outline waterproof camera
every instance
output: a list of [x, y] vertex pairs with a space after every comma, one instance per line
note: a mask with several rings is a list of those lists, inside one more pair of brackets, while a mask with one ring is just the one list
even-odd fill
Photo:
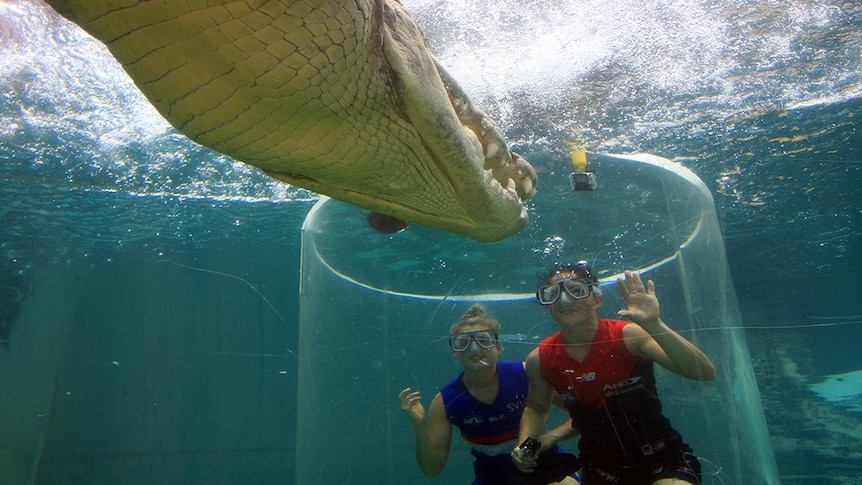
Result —
[[537, 455], [541, 447], [541, 442], [531, 437], [529, 437], [524, 440], [519, 447], [521, 451], [523, 457], [532, 457]]
[[570, 174], [570, 180], [573, 191], [591, 191], [595, 189], [597, 185], [595, 171], [583, 171], [581, 172], [575, 172]]
[[574, 173], [570, 174], [570, 180], [573, 191], [592, 191], [597, 187], [595, 171], [590, 170], [586, 170], [587, 163], [587, 154], [580, 144], [575, 142], [565, 142], [572, 147], [571, 154], [571, 162], [575, 169]]

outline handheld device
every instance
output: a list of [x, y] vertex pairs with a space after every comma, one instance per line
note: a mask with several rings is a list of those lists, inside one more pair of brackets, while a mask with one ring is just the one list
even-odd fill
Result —
[[597, 185], [595, 170], [586, 170], [587, 160], [586, 153], [578, 142], [565, 142], [572, 147], [571, 154], [571, 161], [576, 171], [570, 174], [570, 181], [573, 191], [591, 191], [595, 189]]
[[537, 455], [541, 447], [541, 442], [531, 437], [527, 437], [519, 446], [523, 457], [532, 457]]

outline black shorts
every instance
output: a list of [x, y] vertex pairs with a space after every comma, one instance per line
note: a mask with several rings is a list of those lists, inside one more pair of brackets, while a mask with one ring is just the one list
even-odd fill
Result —
[[621, 468], [610, 468], [606, 470], [595, 466], [585, 465], [582, 471], [581, 480], [582, 485], [648, 485], [660, 479], [671, 478], [680, 479], [695, 485], [701, 484], [701, 466], [697, 457], [688, 451], [683, 451], [677, 454], [672, 454], [666, 463], [650, 464]]

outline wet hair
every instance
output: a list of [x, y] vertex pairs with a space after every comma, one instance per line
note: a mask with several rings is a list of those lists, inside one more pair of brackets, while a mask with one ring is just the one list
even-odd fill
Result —
[[577, 276], [586, 280], [590, 283], [597, 284], [598, 282], [594, 275], [592, 268], [587, 262], [582, 260], [574, 264], [567, 263], [558, 265], [552, 268], [546, 275], [542, 281], [542, 284], [548, 284], [554, 276], [564, 273], [573, 273]]
[[479, 303], [474, 303], [464, 314], [459, 321], [454, 323], [450, 329], [450, 334], [458, 333], [464, 327], [475, 325], [481, 325], [486, 327], [495, 333], [499, 333], [501, 324], [496, 320], [486, 317], [486, 311], [483, 305]]

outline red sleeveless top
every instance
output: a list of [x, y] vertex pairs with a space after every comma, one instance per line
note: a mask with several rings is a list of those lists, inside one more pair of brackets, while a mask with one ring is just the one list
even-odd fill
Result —
[[623, 336], [623, 328], [632, 322], [600, 318], [597, 333], [582, 363], [567, 355], [560, 332], [542, 341], [539, 346], [540, 371], [543, 378], [551, 384], [562, 397], [573, 420], [573, 426], [581, 432], [580, 448], [582, 461], [600, 467], [631, 465], [654, 459], [663, 453], [681, 446], [681, 438], [662, 414], [660, 401], [657, 393], [652, 360], [634, 355], [626, 346]]
[[623, 336], [623, 327], [631, 322], [619, 320], [599, 320], [598, 331], [583, 362], [578, 361], [567, 354], [559, 332], [541, 342], [539, 348], [541, 375], [561, 394], [569, 394], [575, 399], [592, 408], [599, 408], [610, 398], [643, 386], [642, 377], [634, 374], [635, 366], [640, 363], [651, 363], [650, 360], [633, 355], [626, 346]]

